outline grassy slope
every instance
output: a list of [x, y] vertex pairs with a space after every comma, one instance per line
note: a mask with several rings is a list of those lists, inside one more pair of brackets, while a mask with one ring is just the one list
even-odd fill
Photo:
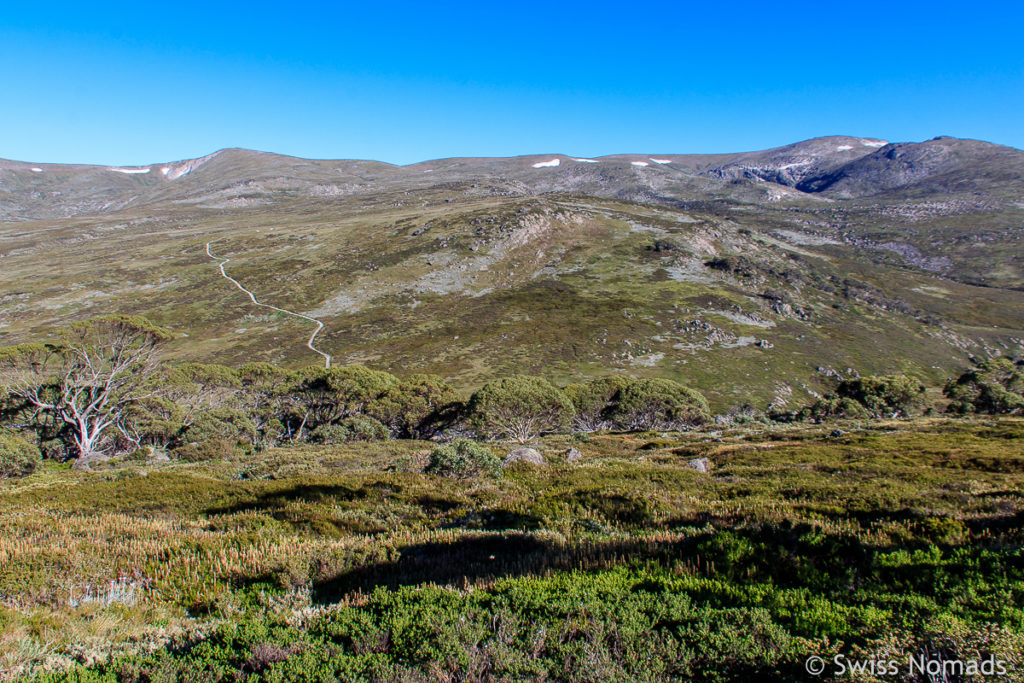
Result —
[[[808, 652], [878, 652], [885, 642], [914, 652], [925, 638], [1019, 654], [1024, 617], [1019, 488], [1024, 482], [1024, 424], [1019, 420], [956, 422], [883, 423], [833, 439], [826, 428], [708, 431], [651, 441], [652, 435], [598, 435], [583, 444], [555, 436], [538, 444], [552, 467], [515, 470], [496, 482], [456, 482], [402, 470], [402, 460], [430, 445], [415, 442], [288, 448], [211, 464], [112, 463], [104, 472], [80, 473], [53, 467], [25, 480], [0, 483], [0, 633], [0, 654], [7, 667], [66, 664], [141, 647], [130, 642], [179, 643], [212, 637], [211, 644], [113, 668], [134, 681], [141, 671], [185, 671], [205, 680], [213, 671], [244, 667], [297, 680], [330, 670], [336, 675], [393, 677], [410, 667], [428, 677], [432, 666], [470, 676], [481, 657], [498, 677], [545, 670], [570, 680], [585, 676], [584, 655], [611, 677], [636, 677], [620, 647], [647, 652], [652, 680], [673, 674], [703, 677], [755, 675], [789, 681]], [[139, 590], [133, 604], [68, 603], [120, 576]], [[708, 476], [684, 466], [696, 456], [709, 457], [715, 469]], [[559, 453], [572, 444], [585, 454], [579, 465], [566, 464]], [[733, 648], [700, 633], [736, 633]], [[578, 623], [578, 636], [565, 637], [565, 624]], [[461, 617], [469, 631], [451, 630]], [[507, 638], [494, 620], [506, 620]]]
[[[839, 243], [843, 217], [807, 233], [806, 219], [819, 215], [815, 204], [795, 212], [724, 203], [683, 210], [582, 196], [555, 195], [542, 198], [480, 197], [471, 186], [338, 198], [281, 195], [269, 206], [216, 210], [178, 206], [145, 218], [132, 215], [4, 225], [0, 317], [5, 343], [39, 338], [55, 325], [112, 311], [144, 314], [180, 333], [170, 355], [236, 363], [259, 359], [298, 365], [317, 361], [303, 344], [312, 325], [254, 307], [220, 275], [202, 247], [211, 240], [216, 254], [232, 258], [227, 270], [269, 303], [316, 313], [328, 324], [319, 342], [339, 362], [361, 362], [400, 373], [431, 371], [447, 376], [467, 390], [489, 377], [516, 372], [541, 373], [561, 382], [616, 371], [672, 377], [697, 385], [721, 411], [748, 401], [760, 408], [775, 400], [802, 401], [831, 382], [817, 370], [908, 371], [934, 384], [961, 370], [970, 355], [1018, 351], [1024, 334], [1024, 294], [1013, 290], [969, 286], [900, 264], [897, 254]], [[742, 253], [761, 268], [751, 277], [721, 273], [702, 266], [709, 257]], [[783, 293], [794, 307], [812, 311], [809, 321], [774, 311], [760, 294], [769, 290]], [[720, 337], [706, 344], [707, 332], [686, 328], [693, 319], [712, 325]], [[842, 281], [853, 277], [868, 296], [844, 294]], [[656, 239], [677, 246], [675, 251], [651, 251]], [[754, 345], [764, 338], [773, 348]]]

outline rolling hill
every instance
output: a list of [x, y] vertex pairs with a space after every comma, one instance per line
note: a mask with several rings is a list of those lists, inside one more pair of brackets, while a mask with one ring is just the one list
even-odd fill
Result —
[[436, 371], [469, 388], [486, 377], [517, 372], [538, 373], [560, 382], [619, 371], [681, 379], [705, 391], [717, 407], [797, 404], [853, 372], [907, 371], [933, 384], [962, 369], [971, 357], [1022, 353], [1024, 325], [1024, 152], [983, 142], [946, 138], [911, 144], [836, 135], [759, 152], [715, 155], [633, 154], [588, 159], [557, 154], [502, 158], [452, 158], [401, 166], [358, 160], [310, 160], [239, 149], [223, 150], [198, 159], [123, 168], [0, 161], [0, 335], [4, 344], [37, 339], [69, 321], [110, 312], [143, 314], [178, 333], [168, 352], [175, 357], [238, 363], [257, 358], [295, 366], [322, 360], [305, 345], [316, 323], [259, 306], [223, 277], [207, 251], [230, 260], [225, 271], [266, 303], [324, 322], [317, 344], [339, 363], [364, 363], [399, 373]]

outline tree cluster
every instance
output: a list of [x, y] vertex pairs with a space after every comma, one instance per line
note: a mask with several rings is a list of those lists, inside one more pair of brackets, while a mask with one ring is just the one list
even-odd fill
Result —
[[1013, 361], [1005, 357], [982, 361], [953, 380], [948, 381], [943, 392], [951, 400], [946, 411], [956, 414], [967, 414], [974, 413], [1019, 415], [1024, 414], [1024, 359]]
[[[109, 457], [148, 448], [166, 452], [179, 459], [194, 461], [225, 457], [240, 449], [254, 451], [286, 443], [330, 444], [398, 438], [429, 439], [442, 433], [526, 442], [544, 433], [570, 429], [588, 431], [607, 428], [628, 430], [689, 428], [708, 418], [708, 406], [701, 394], [669, 380], [622, 377], [595, 380], [561, 389], [544, 379], [530, 376], [512, 376], [487, 382], [465, 401], [444, 378], [423, 374], [400, 378], [389, 373], [358, 366], [289, 370], [267, 363], [250, 363], [237, 368], [201, 363], [161, 364], [158, 351], [169, 335], [140, 318], [114, 317], [73, 325], [55, 343], [22, 345], [0, 350], [0, 423], [21, 433], [29, 445], [47, 457], [73, 460], [79, 468]], [[469, 454], [464, 443], [445, 458], [452, 463]]]
[[769, 414], [772, 419], [781, 421], [804, 420], [817, 423], [836, 418], [851, 419], [906, 418], [921, 414], [927, 408], [926, 388], [921, 382], [906, 375], [895, 374], [891, 375], [873, 375], [840, 381], [832, 392], [826, 394], [811, 404], [791, 413], [777, 412]]

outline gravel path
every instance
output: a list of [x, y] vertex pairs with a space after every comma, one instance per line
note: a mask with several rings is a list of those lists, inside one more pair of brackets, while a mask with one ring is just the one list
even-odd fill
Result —
[[211, 242], [206, 242], [206, 252], [209, 257], [219, 262], [219, 268], [222, 276], [233, 283], [236, 287], [249, 296], [253, 304], [306, 320], [316, 324], [317, 328], [312, 334], [307, 342], [307, 347], [324, 358], [325, 362], [325, 367], [330, 368], [331, 364], [331, 356], [325, 352], [315, 347], [314, 342], [317, 336], [325, 326], [322, 322], [312, 317], [299, 313], [260, 302], [253, 293], [225, 272], [225, 265], [231, 260], [213, 255], [210, 248]]

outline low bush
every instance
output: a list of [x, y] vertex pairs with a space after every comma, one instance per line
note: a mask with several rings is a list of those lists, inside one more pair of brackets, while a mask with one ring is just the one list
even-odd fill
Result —
[[[862, 377], [840, 381], [835, 390], [793, 414], [790, 418], [819, 422], [832, 418], [853, 419], [908, 417], [919, 414], [926, 404], [926, 389], [921, 382], [905, 375], [883, 375]], [[785, 419], [780, 414], [772, 414], [772, 419]]]
[[431, 452], [426, 472], [454, 478], [469, 478], [481, 476], [498, 477], [501, 473], [501, 460], [491, 452], [488, 448], [469, 439], [461, 439], [448, 444], [437, 447]]
[[921, 382], [905, 375], [882, 375], [861, 377], [840, 382], [835, 393], [841, 398], [847, 398], [858, 402], [874, 417], [908, 417], [918, 413], [925, 403], [925, 387]]
[[224, 440], [238, 445], [251, 444], [256, 429], [251, 419], [239, 410], [227, 408], [220, 408], [200, 414], [192, 424], [184, 430], [181, 440], [186, 443], [206, 442], [212, 440]]
[[0, 478], [11, 478], [25, 476], [32, 473], [40, 466], [42, 457], [39, 448], [16, 434], [10, 432], [0, 431]]
[[797, 415], [798, 418], [816, 423], [829, 419], [868, 419], [872, 415], [858, 402], [849, 398], [841, 398], [834, 395], [829, 395], [818, 400], [802, 409]]
[[171, 454], [173, 458], [189, 462], [196, 462], [228, 459], [235, 455], [235, 444], [225, 439], [213, 438], [204, 441], [185, 443], [173, 450]]

